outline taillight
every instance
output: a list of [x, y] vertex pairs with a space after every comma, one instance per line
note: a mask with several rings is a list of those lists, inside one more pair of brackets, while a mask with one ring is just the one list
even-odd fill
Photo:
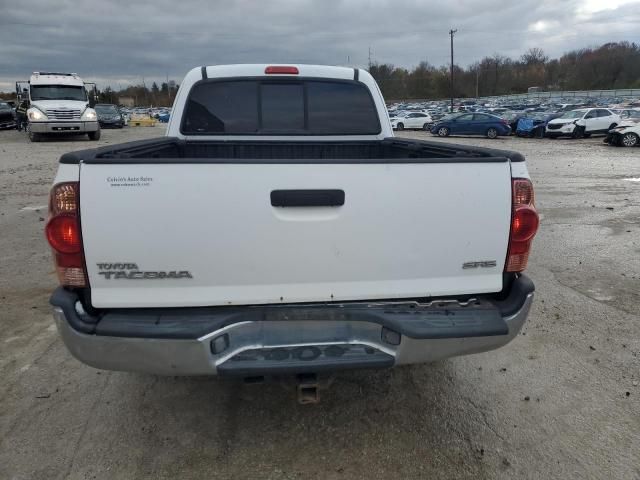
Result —
[[51, 191], [49, 206], [49, 219], [45, 228], [46, 237], [53, 251], [55, 265], [60, 283], [65, 286], [83, 287], [87, 285], [86, 274], [79, 218], [79, 182], [66, 182], [54, 185]]
[[533, 187], [530, 179], [512, 179], [512, 216], [508, 252], [505, 267], [505, 272], [521, 272], [526, 268], [533, 238], [538, 230], [539, 222], [539, 218], [535, 208]]
[[267, 66], [265, 69], [265, 74], [299, 74], [298, 68], [294, 66]]
[[57, 252], [66, 254], [81, 253], [81, 245], [79, 228], [77, 220], [75, 217], [68, 215], [59, 215], [50, 219], [46, 226], [46, 233], [50, 246]]

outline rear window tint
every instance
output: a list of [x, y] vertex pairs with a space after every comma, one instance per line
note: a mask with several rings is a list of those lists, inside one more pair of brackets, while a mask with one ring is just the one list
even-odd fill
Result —
[[303, 85], [298, 83], [296, 84], [265, 84], [261, 85], [262, 115], [262, 130], [269, 131], [291, 131], [293, 130], [304, 131], [305, 122], [304, 119], [304, 98]]
[[292, 80], [249, 79], [201, 82], [193, 87], [188, 97], [181, 127], [182, 134], [198, 135], [371, 135], [380, 133], [381, 129], [374, 101], [365, 85], [356, 82], [323, 80]]
[[315, 134], [379, 134], [381, 129], [375, 104], [366, 86], [354, 83], [326, 82], [317, 82], [311, 81], [307, 83], [309, 130]]
[[254, 133], [258, 130], [257, 87], [256, 82], [214, 82], [196, 86], [191, 91], [186, 106], [182, 127], [183, 133], [207, 133], [211, 132], [222, 133], [231, 132]]

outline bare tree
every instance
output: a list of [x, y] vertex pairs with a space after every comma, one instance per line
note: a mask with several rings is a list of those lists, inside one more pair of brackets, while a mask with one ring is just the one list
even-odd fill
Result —
[[521, 57], [522, 63], [529, 65], [540, 64], [544, 64], [548, 62], [549, 58], [544, 52], [543, 50], [537, 47], [533, 47], [528, 49]]

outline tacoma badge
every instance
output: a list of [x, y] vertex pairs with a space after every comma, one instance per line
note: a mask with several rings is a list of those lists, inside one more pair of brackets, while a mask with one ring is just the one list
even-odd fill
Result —
[[141, 271], [136, 263], [97, 263], [99, 271], [98, 274], [104, 276], [106, 280], [119, 279], [129, 279], [133, 280], [142, 279], [172, 279], [193, 278], [192, 274], [188, 271]]

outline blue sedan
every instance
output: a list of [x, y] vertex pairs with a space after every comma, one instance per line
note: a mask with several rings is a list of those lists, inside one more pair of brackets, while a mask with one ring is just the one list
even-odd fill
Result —
[[461, 113], [463, 114], [452, 115], [444, 118], [433, 125], [430, 130], [432, 134], [444, 137], [448, 136], [452, 134], [458, 135], [482, 135], [492, 139], [502, 136], [508, 136], [511, 132], [511, 128], [506, 120], [491, 114], [481, 113]]

